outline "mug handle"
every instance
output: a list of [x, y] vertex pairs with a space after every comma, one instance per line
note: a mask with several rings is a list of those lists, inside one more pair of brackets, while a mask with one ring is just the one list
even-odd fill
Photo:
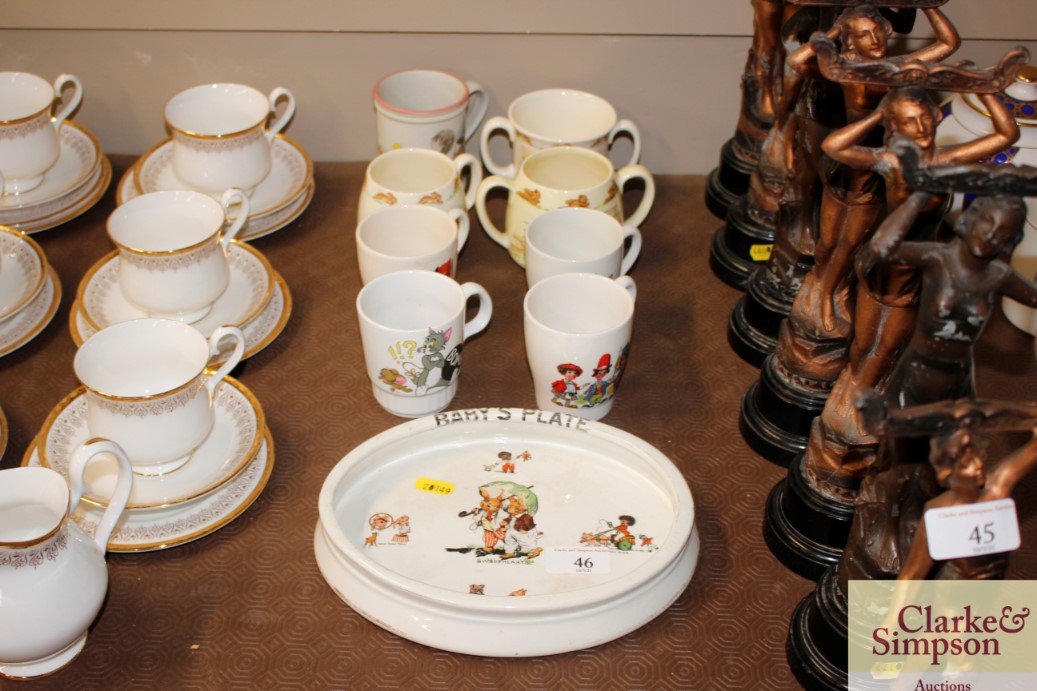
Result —
[[277, 103], [280, 99], [285, 98], [287, 104], [283, 111], [274, 121], [266, 131], [266, 138], [268, 142], [272, 141], [275, 135], [282, 131], [294, 115], [295, 109], [295, 101], [293, 93], [285, 87], [277, 87], [270, 92], [268, 99], [271, 112], [275, 112]]
[[509, 141], [513, 148], [516, 135], [514, 127], [510, 120], [506, 117], [500, 116], [495, 116], [487, 120], [481, 131], [480, 149], [485, 166], [491, 173], [511, 178], [515, 177], [515, 167], [513, 161], [501, 166], [493, 160], [489, 147], [489, 140], [494, 132], [501, 130], [507, 133]]
[[654, 201], [656, 190], [653, 176], [644, 165], [634, 164], [619, 169], [616, 174], [616, 179], [621, 195], [627, 182], [631, 179], [639, 178], [643, 180], [645, 185], [644, 195], [637, 209], [624, 221], [629, 225], [640, 226], [650, 210]]
[[641, 152], [641, 141], [639, 129], [634, 122], [628, 119], [621, 119], [612, 129], [609, 134], [608, 139], [609, 146], [611, 147], [618, 134], [625, 132], [631, 137], [633, 146], [632, 153], [628, 165], [636, 164], [639, 161]]
[[208, 375], [204, 383], [210, 394], [214, 393], [215, 389], [219, 384], [240, 361], [244, 353], [245, 338], [243, 332], [236, 326], [221, 326], [214, 330], [209, 339], [210, 349], [210, 359], [218, 355], [221, 341], [228, 336], [235, 338], [236, 342], [234, 349], [230, 357], [214, 372]]
[[636, 302], [637, 289], [634, 280], [629, 276], [624, 275], [616, 278], [615, 282], [627, 291], [630, 296], [631, 300]]
[[486, 208], [486, 196], [491, 189], [499, 187], [506, 188], [510, 193], [513, 189], [512, 180], [495, 174], [483, 179], [477, 188], [475, 204], [478, 217], [483, 228], [492, 240], [503, 247], [508, 248], [509, 244], [506, 233], [495, 226], [491, 220]]
[[[57, 77], [54, 83], [54, 94], [56, 98], [61, 99], [62, 105], [58, 111], [52, 118], [52, 123], [56, 131], [59, 130], [61, 125], [72, 113], [79, 105], [82, 99], [83, 89], [81, 82], [77, 77], [71, 74], [63, 73]], [[67, 100], [61, 97], [64, 90], [70, 83], [73, 88], [72, 94]]]
[[475, 133], [487, 110], [488, 104], [488, 99], [483, 87], [480, 83], [473, 81], [465, 81], [468, 90], [469, 98], [461, 141], [465, 142]]
[[250, 211], [250, 202], [248, 197], [245, 192], [238, 188], [229, 188], [223, 194], [220, 201], [225, 217], [229, 219], [229, 211], [231, 206], [236, 203], [240, 203], [240, 209], [238, 214], [229, 228], [223, 233], [220, 242], [225, 252], [231, 241], [238, 233], [247, 221]]
[[473, 296], [477, 296], [479, 300], [479, 308], [475, 316], [464, 324], [463, 330], [464, 340], [479, 333], [486, 328], [492, 316], [493, 304], [488, 292], [479, 284], [472, 282], [466, 282], [460, 286], [464, 294], [466, 302]]
[[[639, 255], [642, 243], [642, 236], [638, 228], [631, 225], [622, 226], [624, 246], [626, 247], [621, 263], [619, 275], [626, 275]], [[625, 245], [628, 238], [630, 243], [628, 247]]]
[[68, 515], [70, 516], [78, 505], [82, 496], [85, 470], [89, 463], [100, 453], [108, 453], [114, 456], [119, 464], [115, 488], [95, 532], [94, 539], [103, 554], [107, 549], [109, 538], [124, 510], [129, 498], [132, 487], [132, 467], [128, 457], [120, 445], [115, 442], [98, 438], [94, 438], [80, 445], [74, 452], [68, 468], [71, 493]]
[[482, 180], [483, 174], [482, 166], [478, 159], [473, 155], [468, 153], [460, 153], [454, 160], [455, 173], [459, 179], [463, 179], [462, 173], [466, 168], [469, 172], [469, 177], [467, 186], [465, 189], [465, 209], [471, 209], [475, 202], [475, 196], [477, 188]]
[[454, 208], [446, 212], [458, 226], [457, 247], [458, 253], [462, 250], [468, 238], [470, 226], [470, 222], [467, 213], [461, 209]]

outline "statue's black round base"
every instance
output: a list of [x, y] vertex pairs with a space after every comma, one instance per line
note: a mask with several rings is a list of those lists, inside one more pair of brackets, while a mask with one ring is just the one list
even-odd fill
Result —
[[762, 222], [748, 213], [747, 197], [741, 197], [731, 206], [725, 223], [714, 235], [711, 246], [710, 265], [716, 275], [726, 283], [740, 289], [745, 289], [750, 276], [761, 267], [766, 260], [775, 235], [773, 224]]
[[[748, 294], [738, 299], [733, 308], [729, 317], [727, 336], [730, 347], [745, 362], [759, 368], [768, 355], [773, 352], [776, 346], [776, 337], [762, 331], [753, 324], [749, 316], [752, 309]], [[751, 277], [746, 287], [752, 284]]]
[[846, 689], [848, 685], [847, 614], [847, 604], [845, 598], [838, 590], [835, 566], [824, 572], [813, 593], [806, 596], [797, 606], [791, 618], [786, 649], [787, 658], [792, 672], [802, 686], [808, 691], [825, 691]]
[[769, 263], [774, 261], [773, 256], [769, 262], [752, 272], [745, 285], [746, 295], [736, 303], [729, 318], [728, 341], [735, 353], [749, 364], [759, 367], [767, 356], [775, 350], [781, 324], [791, 311], [797, 290], [810, 266], [810, 261], [799, 261], [792, 265], [796, 270], [795, 280]]
[[750, 160], [738, 155], [734, 138], [726, 141], [721, 150], [719, 166], [709, 173], [706, 186], [705, 201], [708, 209], [720, 219], [725, 219], [731, 205], [740, 197], [746, 194], [749, 188], [749, 179], [756, 166], [757, 160]]
[[819, 491], [806, 474], [805, 452], [796, 456], [789, 466], [788, 476], [776, 484], [769, 494], [765, 508], [764, 535], [766, 543], [772, 552], [786, 567], [805, 578], [818, 579], [828, 567], [835, 565], [841, 556], [847, 541], [854, 513], [854, 504], [839, 501]]
[[776, 464], [787, 467], [794, 457], [806, 448], [811, 423], [823, 410], [827, 395], [795, 387], [778, 375], [773, 354], [766, 358], [761, 368], [761, 377], [748, 388], [742, 400], [739, 430], [751, 448], [766, 459]]

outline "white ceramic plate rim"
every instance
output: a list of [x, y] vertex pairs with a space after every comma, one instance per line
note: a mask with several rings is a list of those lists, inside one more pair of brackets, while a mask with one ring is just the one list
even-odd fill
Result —
[[[223, 409], [234, 404], [243, 405], [252, 415], [246, 426], [254, 429], [250, 437], [244, 430], [239, 430], [239, 440], [232, 448], [241, 450], [234, 457], [217, 459], [216, 467], [210, 470], [210, 474], [193, 480], [203, 480], [198, 486], [182, 486], [162, 496], [162, 485], [170, 484], [166, 477], [135, 478], [127, 509], [151, 509], [169, 507], [191, 501], [220, 487], [231, 480], [251, 462], [261, 445], [265, 431], [265, 418], [262, 407], [251, 391], [240, 382], [230, 377], [225, 377], [217, 391], [214, 404], [217, 408], [216, 424], [235, 424], [234, 420], [226, 417]], [[71, 450], [90, 437], [83, 417], [72, 423], [78, 436], [58, 431], [60, 422], [73, 413], [72, 406], [84, 407], [85, 387], [78, 387], [55, 406], [44, 423], [38, 438], [36, 452], [42, 465], [66, 475]], [[49, 459], [44, 452], [52, 443], [52, 435], [56, 437], [54, 443], [59, 446], [71, 446], [65, 453]], [[82, 499], [87, 503], [105, 507], [107, 501], [93, 496], [87, 488]], [[172, 481], [184, 485], [183, 479], [172, 474]]]
[[[162, 550], [192, 542], [213, 533], [227, 525], [247, 510], [263, 491], [272, 473], [274, 462], [274, 449], [272, 437], [268, 428], [259, 450], [250, 463], [229, 482], [213, 492], [190, 502], [173, 507], [151, 510], [127, 510], [128, 515], [135, 516], [139, 523], [150, 525], [155, 532], [161, 534], [161, 540], [130, 540], [120, 537], [125, 518], [120, 518], [106, 548], [111, 552], [141, 552]], [[89, 535], [93, 536], [102, 513], [100, 508], [81, 503], [71, 517]], [[22, 465], [35, 466], [40, 465], [35, 441], [23, 458]], [[198, 518], [197, 524], [191, 521], [192, 516]]]
[[[318, 498], [319, 521], [329, 544], [339, 560], [408, 597], [415, 596], [433, 605], [447, 606], [485, 613], [499, 612], [556, 613], [590, 608], [642, 586], [673, 565], [683, 554], [694, 530], [694, 503], [686, 481], [670, 460], [653, 446], [635, 436], [605, 424], [564, 415], [580, 426], [580, 433], [594, 434], [648, 461], [667, 482], [678, 510], [665, 544], [645, 563], [622, 579], [593, 585], [581, 590], [513, 598], [502, 597], [480, 598], [476, 609], [470, 595], [423, 583], [399, 574], [367, 558], [341, 527], [335, 514], [339, 487], [345, 477], [371, 453], [388, 445], [414, 441], [418, 435], [434, 434], [436, 429], [449, 429], [451, 425], [440, 425], [436, 420], [456, 413], [469, 418], [467, 425], [485, 424], [485, 433], [490, 434], [493, 428], [515, 430], [526, 424], [532, 432], [537, 432], [538, 419], [547, 420], [559, 414], [528, 409], [506, 408], [490, 408], [464, 411], [449, 411], [407, 422], [380, 433], [355, 448], [339, 461], [326, 478]], [[507, 415], [508, 419], [488, 418]]]
[[[265, 283], [258, 292], [251, 294], [251, 300], [242, 314], [236, 314], [234, 320], [222, 319], [215, 321], [222, 307], [231, 297], [231, 285], [214, 303], [210, 314], [194, 324], [206, 338], [220, 325], [232, 325], [241, 327], [258, 316], [272, 299], [275, 285], [274, 272], [268, 260], [260, 251], [248, 244], [234, 240], [229, 245], [230, 281], [247, 281], [246, 271], [238, 271], [238, 262], [255, 262], [261, 267]], [[117, 274], [116, 262], [120, 260], [118, 249], [104, 256], [90, 268], [81, 280], [76, 299], [84, 318], [93, 329], [98, 330], [110, 324], [97, 314], [92, 314], [89, 308], [91, 291], [100, 289], [102, 271], [110, 283], [108, 292], [112, 294], [120, 293], [118, 278], [108, 274]], [[129, 318], [142, 318], [150, 315], [139, 309], [139, 314], [134, 314]], [[209, 328], [201, 329], [202, 324], [208, 324]], [[136, 309], [127, 302], [128, 309]]]
[[32, 301], [17, 313], [0, 324], [0, 357], [15, 351], [37, 336], [50, 322], [57, 310], [62, 293], [59, 279], [52, 266], [47, 266], [48, 278], [43, 288]]

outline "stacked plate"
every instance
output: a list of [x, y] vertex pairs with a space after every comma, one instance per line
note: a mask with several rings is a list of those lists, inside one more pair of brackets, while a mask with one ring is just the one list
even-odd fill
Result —
[[[244, 358], [250, 357], [264, 348], [284, 329], [291, 311], [291, 297], [287, 284], [259, 250], [236, 239], [229, 244], [228, 259], [231, 283], [204, 318], [191, 324], [207, 338], [220, 326], [230, 325], [242, 328], [246, 341]], [[78, 346], [99, 330], [116, 323], [150, 316], [126, 300], [121, 290], [118, 277], [120, 258], [117, 250], [99, 259], [86, 273], [81, 281], [70, 314], [70, 329], [74, 340]]]
[[448, 411], [399, 425], [354, 448], [329, 473], [318, 499], [319, 517], [314, 536], [315, 559], [326, 581], [347, 604], [376, 624], [412, 641], [455, 652], [496, 657], [549, 655], [589, 647], [617, 638], [650, 621], [678, 598], [691, 579], [700, 551], [692, 495], [679, 470], [664, 454], [641, 439], [605, 424], [563, 414], [508, 408]]
[[[315, 187], [312, 160], [302, 147], [288, 136], [278, 134], [272, 141], [272, 169], [265, 179], [257, 185], [250, 196], [251, 208], [248, 221], [236, 237], [243, 240], [251, 240], [280, 230], [301, 215], [312, 199]], [[167, 138], [148, 151], [128, 170], [119, 183], [116, 200], [120, 204], [144, 193], [166, 190], [186, 189], [174, 174], [172, 166], [172, 140]]]
[[65, 121], [59, 131], [60, 152], [58, 160], [52, 168], [47, 171], [41, 184], [24, 194], [0, 196], [0, 225], [30, 233], [52, 228], [78, 216], [93, 206], [103, 195], [111, 180], [112, 172], [110, 164], [95, 136], [85, 128], [71, 121]]
[[17, 230], [0, 226], [0, 356], [13, 352], [33, 338], [49, 323], [57, 308], [61, 297], [61, 287], [57, 274], [49, 265], [40, 246], [25, 234]]
[[[184, 466], [161, 476], [134, 475], [129, 501], [109, 541], [108, 550], [126, 552], [159, 550], [187, 543], [210, 534], [227, 524], [247, 509], [263, 490], [272, 472], [274, 457], [273, 443], [266, 425], [263, 410], [252, 392], [234, 378], [226, 377], [216, 389], [214, 400], [215, 422], [212, 431]], [[85, 389], [81, 387], [71, 393], [53, 409], [22, 461], [22, 465], [50, 467], [67, 477], [69, 463], [76, 448], [91, 437], [87, 428]], [[86, 471], [84, 494], [72, 517], [88, 534], [93, 535], [115, 486], [117, 466], [114, 458], [101, 454], [92, 461]]]

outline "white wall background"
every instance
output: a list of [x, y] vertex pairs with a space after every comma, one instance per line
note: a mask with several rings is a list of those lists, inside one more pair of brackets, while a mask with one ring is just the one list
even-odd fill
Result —
[[[95, 133], [108, 153], [140, 154], [166, 135], [161, 114], [166, 100], [181, 89], [205, 82], [239, 81], [267, 91], [280, 84], [294, 90], [299, 111], [287, 133], [300, 142], [315, 160], [368, 160], [375, 154], [371, 87], [382, 74], [407, 67], [438, 67], [483, 84], [490, 97], [488, 115], [503, 114], [512, 98], [534, 89], [563, 86], [593, 91], [613, 102], [620, 116], [636, 120], [643, 137], [642, 161], [655, 173], [705, 173], [715, 166], [721, 145], [733, 133], [739, 106], [739, 82], [752, 30], [750, 0], [646, 0], [640, 3], [611, 0], [529, 0], [520, 4], [483, 0], [381, 0], [318, 0], [229, 2], [194, 0], [160, 3], [125, 0], [0, 0], [0, 70], [25, 70], [52, 79], [62, 72], [73, 72], [84, 81], [86, 97], [75, 119]], [[964, 38], [957, 58], [991, 66], [1009, 47], [1027, 45], [1037, 63], [1037, 3], [1032, 0], [951, 0], [944, 8]], [[476, 136], [467, 148], [478, 154]]]

